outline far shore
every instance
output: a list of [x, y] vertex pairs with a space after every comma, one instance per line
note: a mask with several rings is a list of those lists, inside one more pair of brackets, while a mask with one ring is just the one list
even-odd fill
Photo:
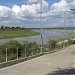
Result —
[[26, 37], [30, 36], [39, 35], [41, 33], [34, 31], [33, 31], [30, 29], [0, 29], [0, 39], [6, 39], [11, 38], [22, 37]]

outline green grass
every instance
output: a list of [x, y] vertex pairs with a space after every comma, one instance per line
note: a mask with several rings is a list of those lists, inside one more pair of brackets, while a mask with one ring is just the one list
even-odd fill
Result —
[[30, 29], [0, 29], [0, 39], [12, 38], [19, 37], [25, 37], [30, 36], [39, 35], [41, 33], [33, 31]]

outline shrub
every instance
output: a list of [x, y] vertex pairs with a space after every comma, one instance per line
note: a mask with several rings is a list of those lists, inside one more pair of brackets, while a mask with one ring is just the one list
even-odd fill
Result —
[[75, 44], [75, 40], [69, 40], [70, 45], [71, 44]]
[[55, 40], [49, 40], [48, 42], [49, 48], [53, 50], [56, 46], [57, 45], [57, 41]]

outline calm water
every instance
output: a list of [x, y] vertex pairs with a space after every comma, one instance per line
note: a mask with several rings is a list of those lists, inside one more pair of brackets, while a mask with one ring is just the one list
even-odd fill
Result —
[[[43, 40], [45, 44], [47, 43], [48, 39], [57, 39], [69, 36], [71, 35], [69, 34], [73, 35], [75, 35], [75, 34], [74, 34], [75, 30], [43, 30]], [[0, 40], [0, 44], [3, 44], [9, 42], [11, 40], [16, 40], [22, 43], [22, 42], [27, 40], [28, 41], [34, 42], [32, 41], [34, 41], [38, 43], [41, 43], [41, 39], [40, 35], [36, 35], [38, 36], [33, 36], [25, 37], [21, 37], [8, 39], [2, 39]], [[39, 32], [41, 31], [39, 30], [33, 30]]]

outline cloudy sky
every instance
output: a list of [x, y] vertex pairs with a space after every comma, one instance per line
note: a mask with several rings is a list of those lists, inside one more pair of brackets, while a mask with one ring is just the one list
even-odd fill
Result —
[[[29, 28], [34, 27], [40, 27], [40, 0], [0, 0], [0, 25], [9, 26], [14, 26], [27, 27], [31, 27]], [[71, 12], [70, 10], [71, 8], [75, 8], [75, 0], [42, 0], [42, 12], [43, 10], [42, 15], [42, 21], [43, 19], [42, 23], [43, 27], [63, 27], [64, 25], [64, 19], [65, 21], [65, 25], [68, 26], [74, 26], [74, 22], [72, 21], [74, 21], [73, 16], [74, 15], [69, 12]]]

